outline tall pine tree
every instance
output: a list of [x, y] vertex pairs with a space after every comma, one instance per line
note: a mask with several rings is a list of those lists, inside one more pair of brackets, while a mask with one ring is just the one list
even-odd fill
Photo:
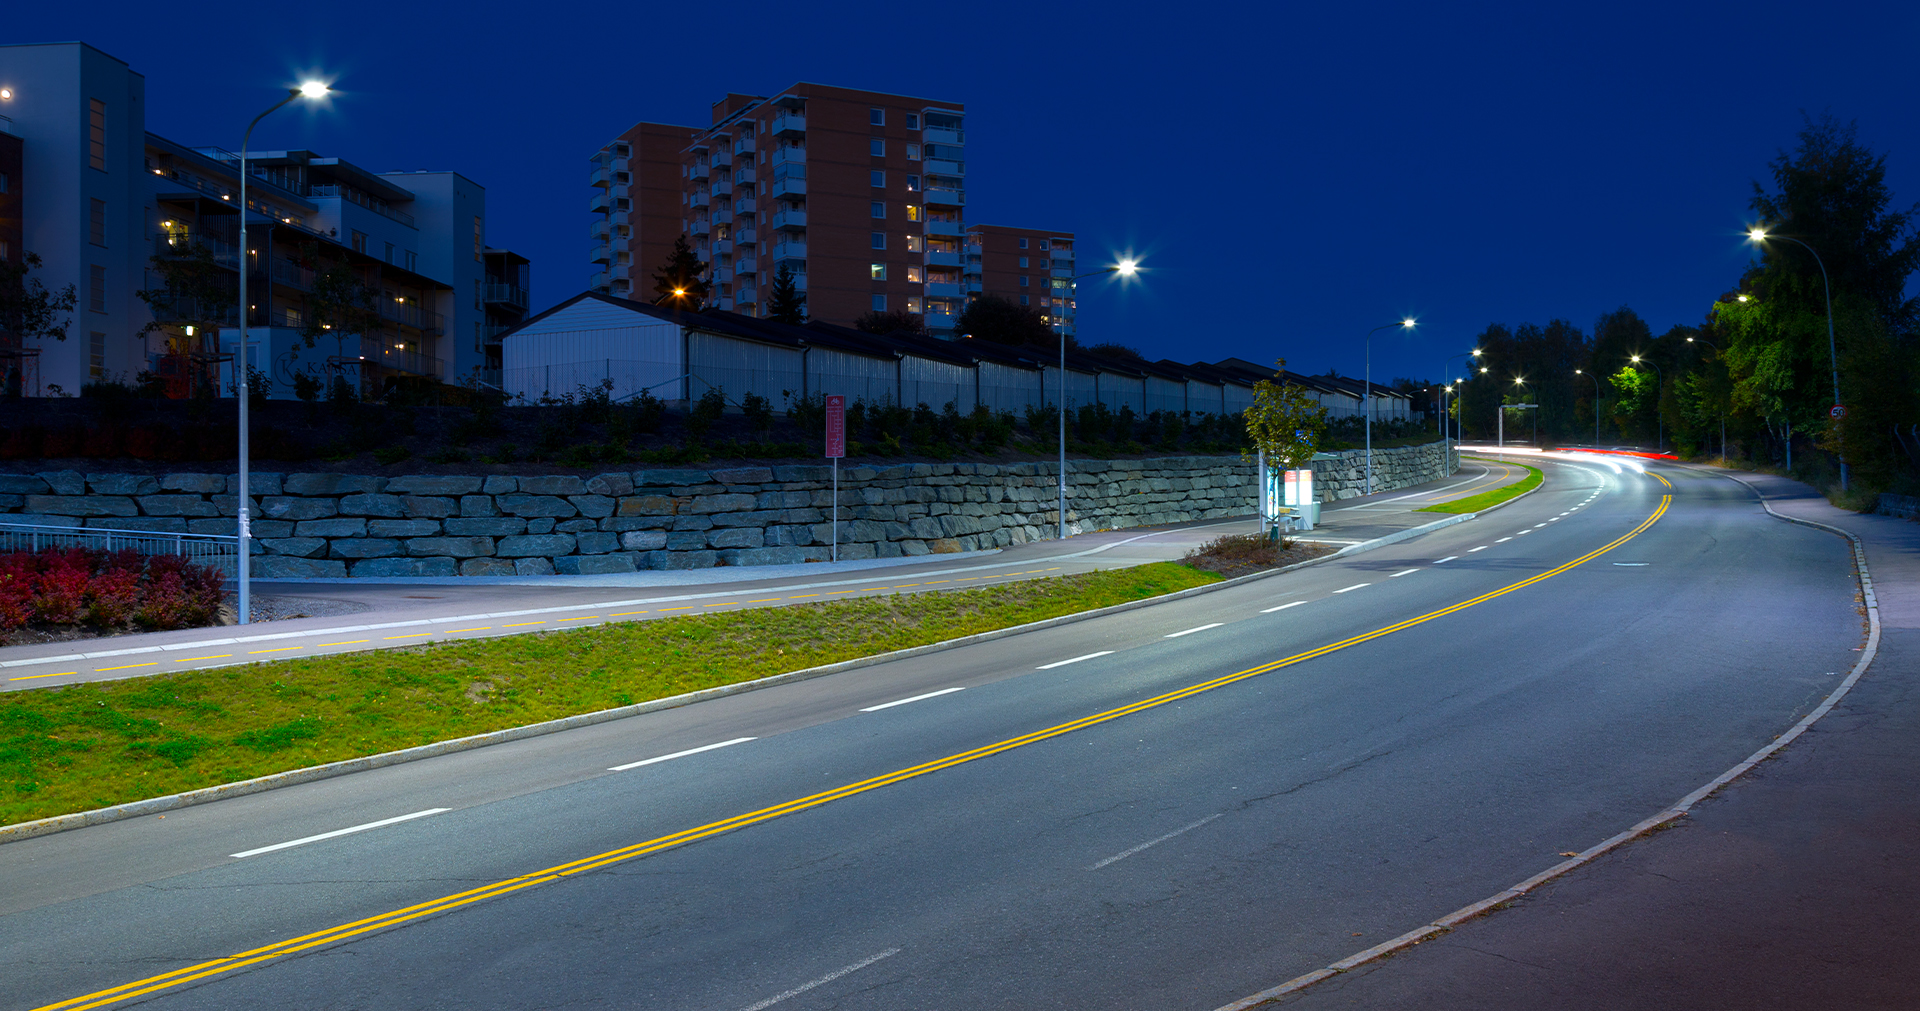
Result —
[[655, 275], [656, 304], [695, 312], [703, 307], [710, 293], [711, 283], [703, 278], [709, 264], [698, 259], [689, 246], [685, 233], [677, 238], [672, 252]]
[[782, 263], [775, 277], [767, 302], [767, 317], [778, 322], [798, 325], [805, 321], [805, 296], [798, 292], [795, 276], [789, 264]]

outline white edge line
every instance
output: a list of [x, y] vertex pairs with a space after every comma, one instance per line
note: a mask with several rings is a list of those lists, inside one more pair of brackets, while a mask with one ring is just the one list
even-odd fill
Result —
[[1370, 583], [1360, 583], [1342, 589], [1331, 591], [1336, 594], [1340, 594], [1368, 586], [1373, 585]]
[[1211, 821], [1221, 817], [1221, 813], [1215, 813], [1188, 825], [1099, 861], [1089, 867], [1088, 871], [1097, 870], [1118, 861], [1204, 825]]
[[1040, 666], [1034, 669], [1041, 670], [1046, 670], [1112, 654], [1114, 651], [1107, 650], [1088, 654]]
[[1449, 556], [1436, 560], [1435, 564], [1440, 564], [1454, 560], [1457, 560], [1460, 556], [1457, 555], [1453, 556]]
[[707, 745], [609, 768], [613, 772], [623, 771], [655, 763], [662, 762], [752, 741], [758, 739], [753, 737], [744, 737]]
[[1785, 515], [1774, 510], [1757, 488], [1737, 476], [1721, 475], [1749, 487], [1767, 513], [1781, 520], [1838, 534], [1850, 542], [1862, 598], [1868, 614], [1868, 634], [1863, 655], [1846, 678], [1823, 702], [1784, 733], [1741, 762], [1672, 805], [1629, 828], [1499, 893], [1464, 907], [1395, 938], [1268, 989], [1219, 1007], [1216, 1011], [1245, 1011], [1307, 988], [1319, 982], [1454, 929], [1458, 925], [1495, 909], [1587, 864], [1621, 846], [1689, 814], [1692, 807], [1790, 744], [1833, 708], [1848, 694], [1876, 657], [1881, 635], [1881, 618], [1862, 540], [1847, 530], [1824, 523]]
[[744, 1008], [743, 1011], [761, 1011], [775, 1004], [864, 968], [900, 952], [900, 948], [894, 947], [856, 963], [844, 967], [819, 978]]
[[1301, 605], [1307, 601], [1294, 601], [1289, 603], [1270, 608], [1264, 609], [1259, 613], [1270, 613]]
[[1179, 637], [1222, 626], [1225, 623], [1220, 623], [1216, 622], [1165, 635], [1163, 638], [1172, 638]]
[[859, 712], [872, 712], [952, 693], [964, 690], [966, 686], [957, 686], [860, 709]]
[[434, 808], [350, 827], [237, 853], [229, 854], [233, 858], [240, 859], [391, 825], [445, 812], [452, 809], [444, 808]]

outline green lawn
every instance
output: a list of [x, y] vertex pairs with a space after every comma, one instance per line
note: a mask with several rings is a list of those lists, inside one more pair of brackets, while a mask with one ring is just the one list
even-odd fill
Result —
[[1476, 512], [1516, 497], [1540, 485], [1543, 480], [1542, 470], [1529, 465], [1521, 464], [1529, 473], [1518, 481], [1495, 489], [1452, 502], [1425, 507], [1419, 511], [1458, 514]]
[[863, 598], [809, 605], [746, 610], [249, 665], [0, 694], [0, 824], [11, 824], [652, 700], [1150, 597], [1217, 581], [1220, 576], [1171, 562], [959, 591]]

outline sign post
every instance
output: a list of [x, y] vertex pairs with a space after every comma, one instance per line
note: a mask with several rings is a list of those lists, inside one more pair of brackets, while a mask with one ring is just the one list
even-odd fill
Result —
[[832, 518], [832, 537], [830, 549], [830, 560], [837, 561], [837, 535], [839, 504], [838, 497], [838, 463], [845, 455], [846, 444], [845, 421], [845, 395], [827, 395], [825, 399], [825, 455], [833, 461], [831, 514]]

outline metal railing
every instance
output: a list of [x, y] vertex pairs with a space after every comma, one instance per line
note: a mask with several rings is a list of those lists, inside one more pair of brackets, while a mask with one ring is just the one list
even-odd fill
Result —
[[237, 560], [238, 536], [142, 531], [101, 528], [69, 527], [0, 523], [0, 552], [35, 552], [48, 549], [85, 548], [111, 551], [132, 550], [143, 555], [179, 554], [201, 564]]
[[528, 295], [525, 288], [514, 284], [488, 282], [485, 287], [485, 301], [525, 308], [528, 304]]

